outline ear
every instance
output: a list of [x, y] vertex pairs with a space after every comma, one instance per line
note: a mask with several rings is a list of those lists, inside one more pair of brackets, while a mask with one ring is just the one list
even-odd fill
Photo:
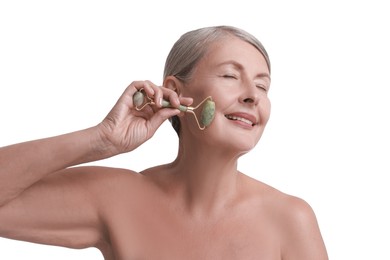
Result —
[[180, 98], [181, 94], [182, 86], [183, 86], [182, 82], [174, 76], [168, 76], [164, 79], [163, 86], [164, 87], [170, 89], [176, 92]]
[[[180, 98], [181, 96], [183, 85], [183, 83], [178, 79], [174, 76], [168, 76], [164, 79], [163, 86], [164, 87], [170, 89], [177, 93], [177, 94]], [[176, 117], [182, 117], [184, 114], [184, 112], [182, 112]]]

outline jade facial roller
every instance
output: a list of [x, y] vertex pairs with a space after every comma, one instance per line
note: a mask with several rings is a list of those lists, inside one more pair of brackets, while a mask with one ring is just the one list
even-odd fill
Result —
[[[206, 98], [195, 107], [180, 105], [178, 108], [180, 111], [193, 114], [198, 126], [200, 130], [204, 130], [208, 126], [210, 125], [214, 117], [215, 109], [215, 103], [210, 96]], [[142, 110], [146, 105], [155, 104], [155, 103], [142, 89], [138, 91], [133, 95], [133, 102], [137, 110]], [[162, 103], [162, 107], [168, 108], [173, 107], [169, 101], [163, 100]], [[200, 120], [198, 120], [198, 117], [195, 111], [197, 109], [202, 106], [202, 109], [200, 113]]]

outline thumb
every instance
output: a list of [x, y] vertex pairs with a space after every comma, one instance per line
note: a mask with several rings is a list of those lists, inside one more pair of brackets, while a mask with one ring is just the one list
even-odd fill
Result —
[[171, 108], [164, 108], [159, 110], [152, 116], [152, 117], [150, 120], [150, 125], [153, 129], [157, 130], [157, 128], [159, 128], [163, 122], [169, 118], [179, 114], [181, 112], [177, 109]]

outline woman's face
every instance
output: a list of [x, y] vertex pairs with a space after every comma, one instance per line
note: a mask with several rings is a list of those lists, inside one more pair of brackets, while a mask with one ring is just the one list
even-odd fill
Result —
[[255, 146], [259, 140], [263, 132], [270, 115], [270, 102], [268, 97], [268, 93], [270, 85], [270, 79], [269, 70], [265, 59], [261, 53], [252, 45], [235, 37], [228, 37], [213, 44], [207, 53], [198, 64], [194, 71], [191, 79], [182, 89], [182, 95], [194, 98], [194, 106], [208, 96], [212, 96], [216, 106], [216, 110], [214, 119], [210, 126], [201, 134], [195, 125], [194, 120], [187, 116], [182, 118], [182, 122], [187, 126], [189, 131], [193, 135], [207, 135], [207, 140], [225, 145], [227, 147], [239, 149], [243, 152], [247, 152]]

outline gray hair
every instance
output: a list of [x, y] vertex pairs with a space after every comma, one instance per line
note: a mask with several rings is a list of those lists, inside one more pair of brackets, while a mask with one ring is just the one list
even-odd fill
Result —
[[[190, 31], [184, 34], [176, 41], [167, 57], [164, 70], [164, 79], [169, 76], [174, 76], [185, 83], [190, 80], [195, 67], [204, 56], [208, 50], [211, 44], [228, 36], [234, 36], [254, 46], [265, 58], [269, 71], [271, 70], [269, 57], [263, 45], [256, 37], [241, 29], [230, 26], [214, 26], [212, 27], [206, 27]], [[179, 136], [180, 130], [180, 122], [178, 117], [174, 116], [170, 120], [173, 127]]]

